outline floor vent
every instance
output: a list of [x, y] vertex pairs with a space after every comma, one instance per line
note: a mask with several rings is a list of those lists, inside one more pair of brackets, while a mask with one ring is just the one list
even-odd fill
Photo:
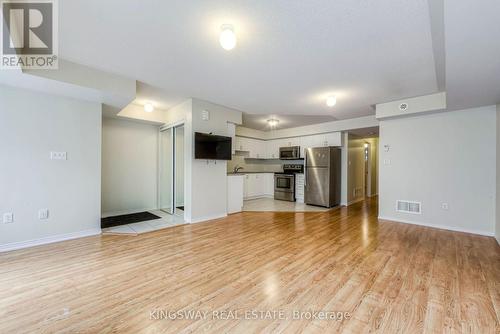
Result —
[[419, 202], [408, 201], [398, 200], [397, 203], [397, 207], [396, 209], [398, 212], [416, 214], [421, 214], [421, 203]]

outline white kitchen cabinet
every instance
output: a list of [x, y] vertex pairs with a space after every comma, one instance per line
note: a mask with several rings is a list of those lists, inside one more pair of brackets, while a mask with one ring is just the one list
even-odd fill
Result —
[[263, 181], [264, 183], [264, 196], [267, 197], [274, 197], [274, 173], [264, 173], [266, 174], [262, 174], [264, 179]]
[[325, 135], [325, 139], [327, 144], [327, 146], [335, 146], [339, 147], [342, 146], [342, 137], [341, 132], [336, 132], [334, 133], [329, 133]]
[[245, 199], [252, 199], [264, 197], [274, 197], [274, 173], [250, 173], [245, 175], [244, 184], [244, 188], [243, 193]]
[[236, 150], [239, 151], [248, 152], [248, 157], [256, 159], [262, 159], [266, 158], [266, 141], [249, 138], [241, 137], [237, 136], [235, 140], [236, 144]]
[[236, 136], [235, 139], [235, 150], [238, 151], [243, 151], [244, 144], [243, 142], [245, 138], [240, 137]]
[[262, 140], [250, 139], [250, 143], [249, 156], [250, 158], [259, 159], [265, 159], [266, 157], [266, 142]]
[[300, 146], [300, 137], [294, 137], [290, 138], [286, 138], [281, 140], [282, 147]]
[[279, 159], [279, 147], [280, 141], [278, 140], [270, 140], [266, 142], [266, 155], [267, 159]]
[[296, 201], [299, 203], [304, 203], [304, 174], [296, 174], [295, 177], [295, 191]]
[[227, 188], [227, 213], [229, 214], [239, 212], [241, 212], [243, 207], [244, 189], [244, 183], [245, 175], [228, 175]]

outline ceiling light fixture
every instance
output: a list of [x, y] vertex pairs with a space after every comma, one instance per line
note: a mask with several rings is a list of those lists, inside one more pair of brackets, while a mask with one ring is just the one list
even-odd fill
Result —
[[267, 120], [268, 125], [272, 128], [276, 127], [279, 123], [279, 120], [272, 118], [274, 119], [271, 119]]
[[336, 105], [337, 101], [337, 100], [335, 96], [329, 96], [326, 100], [326, 104], [328, 107], [332, 107]]
[[223, 24], [221, 27], [221, 31], [219, 39], [220, 45], [226, 50], [232, 50], [236, 45], [236, 37], [233, 26], [229, 24]]
[[152, 103], [146, 103], [144, 106], [144, 111], [150, 113], [154, 111], [154, 107]]

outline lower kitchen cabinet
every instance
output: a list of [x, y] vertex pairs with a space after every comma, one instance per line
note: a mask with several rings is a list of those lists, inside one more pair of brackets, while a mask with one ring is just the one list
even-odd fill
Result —
[[296, 201], [299, 203], [304, 203], [304, 174], [296, 174], [295, 177], [295, 193]]
[[244, 184], [244, 188], [243, 192], [244, 196], [244, 199], [252, 199], [264, 197], [274, 197], [274, 173], [249, 173], [245, 175]]
[[244, 187], [244, 183], [245, 175], [228, 175], [227, 186], [227, 213], [229, 214], [239, 212], [241, 212], [243, 207]]

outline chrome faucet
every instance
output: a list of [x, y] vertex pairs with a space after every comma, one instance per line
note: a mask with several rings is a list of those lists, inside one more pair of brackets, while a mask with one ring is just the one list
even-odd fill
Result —
[[233, 170], [234, 173], [238, 173], [240, 171], [238, 170], [242, 170], [245, 168], [241, 167], [238, 167], [240, 166], [236, 165]]

